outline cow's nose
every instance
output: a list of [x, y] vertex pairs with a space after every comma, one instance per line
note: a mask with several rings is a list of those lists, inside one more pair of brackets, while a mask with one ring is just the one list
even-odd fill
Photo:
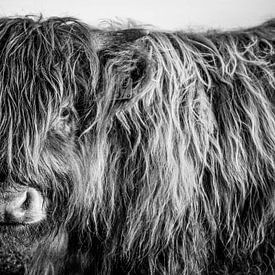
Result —
[[46, 217], [45, 204], [42, 196], [40, 192], [33, 188], [28, 188], [19, 191], [17, 190], [10, 191], [5, 193], [5, 196], [1, 198], [0, 205], [0, 220], [2, 224], [10, 225], [23, 224], [31, 224], [39, 222]]

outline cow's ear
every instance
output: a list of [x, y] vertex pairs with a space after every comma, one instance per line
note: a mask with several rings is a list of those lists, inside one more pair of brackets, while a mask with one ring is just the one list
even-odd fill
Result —
[[94, 45], [96, 51], [100, 51], [119, 46], [129, 43], [133, 42], [149, 34], [149, 31], [144, 29], [140, 29], [132, 28], [133, 29], [128, 29], [116, 31], [94, 31], [92, 36], [93, 36]]
[[100, 76], [97, 91], [97, 99], [103, 98], [104, 102], [119, 102], [128, 101], [133, 98], [144, 81], [148, 72], [148, 53], [145, 49], [145, 44], [142, 38], [144, 38], [148, 35], [148, 31], [141, 29], [126, 29], [128, 30], [112, 31], [105, 33], [100, 33], [95, 37], [97, 42], [97, 50], [100, 67]]
[[99, 31], [94, 33], [92, 40], [96, 45], [95, 47], [98, 59], [98, 73], [97, 82], [92, 93], [87, 93], [87, 98], [81, 97], [77, 109], [80, 117], [82, 118], [80, 130], [81, 134], [87, 132], [96, 125], [105, 125], [112, 121], [110, 117], [117, 113], [119, 109], [125, 108], [138, 100], [141, 89], [147, 79], [149, 67], [148, 64], [148, 53], [145, 49], [145, 44], [142, 38], [146, 36], [149, 32], [139, 29], [128, 29], [128, 30], [105, 32]]

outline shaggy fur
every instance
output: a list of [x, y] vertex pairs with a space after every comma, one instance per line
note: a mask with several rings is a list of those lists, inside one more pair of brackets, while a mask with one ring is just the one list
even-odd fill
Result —
[[2, 193], [8, 185], [28, 185], [36, 188], [43, 194], [47, 207], [48, 218], [41, 224], [21, 228], [0, 227], [0, 269], [2, 273], [48, 274], [265, 274], [272, 274], [275, 268], [274, 195], [275, 155], [275, 117], [274, 112], [275, 96], [275, 21], [270, 21], [256, 28], [227, 32], [190, 33], [182, 32], [151, 32], [140, 29], [123, 31], [95, 30], [72, 18], [52, 18], [47, 20], [27, 18], [1, 18], [0, 23], [0, 134], [3, 141], [0, 145]]

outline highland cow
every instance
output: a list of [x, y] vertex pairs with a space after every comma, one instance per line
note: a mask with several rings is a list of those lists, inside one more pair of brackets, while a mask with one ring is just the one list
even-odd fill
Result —
[[0, 159], [1, 163], [0, 210], [0, 274], [170, 274], [272, 274], [275, 266], [275, 113], [275, 20], [254, 28], [225, 32], [210, 31], [205, 33], [150, 31], [140, 28], [102, 30], [92, 28], [72, 18], [0, 18]]

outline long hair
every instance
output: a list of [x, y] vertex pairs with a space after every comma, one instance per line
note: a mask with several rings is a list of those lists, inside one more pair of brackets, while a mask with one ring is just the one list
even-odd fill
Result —
[[[271, 21], [256, 28], [225, 33], [213, 32], [204, 33], [164, 32], [152, 32], [133, 44], [106, 50], [99, 53], [104, 66], [101, 79], [102, 95], [95, 103], [96, 114], [91, 117], [93, 122], [86, 134], [95, 133], [93, 137], [96, 168], [91, 172], [97, 180], [98, 219], [93, 222], [101, 224], [100, 233], [104, 232], [99, 250], [103, 252], [102, 274], [108, 274], [116, 264], [125, 268], [124, 273], [143, 274], [185, 274], [246, 272], [252, 274], [260, 271], [265, 272], [274, 268], [274, 159], [275, 141], [274, 90], [275, 86], [274, 63], [275, 21]], [[130, 94], [130, 98], [115, 99], [118, 94]]]
[[[0, 257], [8, 250], [12, 250], [7, 264], [11, 265], [20, 257], [19, 265], [24, 265], [27, 274], [233, 274], [239, 272], [243, 274], [272, 273], [275, 264], [274, 231], [275, 118], [274, 114], [275, 68], [275, 21], [270, 21], [255, 28], [226, 32], [189, 33], [185, 32], [161, 32], [138, 29], [128, 30], [95, 30], [72, 18], [33, 19], [29, 18], [17, 19], [3, 18], [0, 22], [0, 117], [0, 133], [4, 141], [0, 146], [0, 156], [3, 167], [7, 167], [9, 184], [25, 183], [40, 190], [47, 201], [48, 218], [37, 228], [27, 228], [21, 235], [9, 229], [9, 234], [0, 233]], [[18, 239], [22, 234], [26, 240], [22, 245]], [[27, 250], [31, 250], [28, 259], [22, 256]], [[7, 236], [16, 234], [9, 242]], [[24, 248], [16, 248], [18, 243]]]

